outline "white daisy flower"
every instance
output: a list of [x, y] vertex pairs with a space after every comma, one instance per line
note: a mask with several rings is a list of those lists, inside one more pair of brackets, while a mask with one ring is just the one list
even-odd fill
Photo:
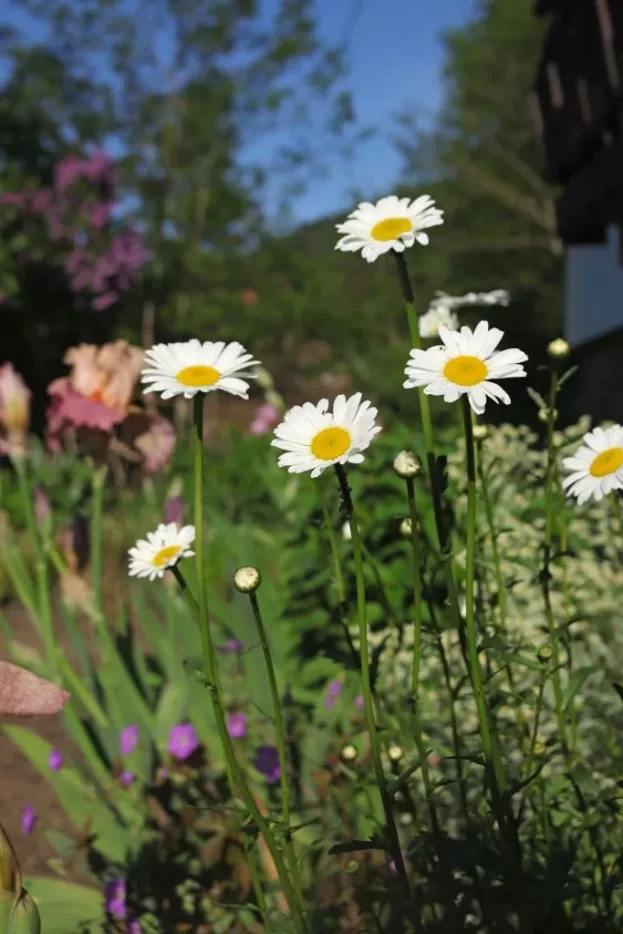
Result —
[[174, 566], [181, 558], [191, 556], [195, 553], [189, 549], [195, 538], [195, 528], [191, 525], [185, 526], [179, 529], [175, 523], [159, 524], [156, 531], [147, 534], [147, 540], [139, 540], [133, 548], [129, 549], [129, 576], [146, 577], [153, 581], [157, 577], [162, 578], [165, 570]]
[[245, 380], [254, 378], [255, 374], [246, 372], [246, 368], [259, 363], [237, 342], [228, 343], [206, 341], [202, 343], [196, 339], [185, 342], [155, 345], [144, 354], [147, 366], [142, 372], [142, 382], [149, 385], [142, 392], [159, 392], [164, 400], [183, 394], [186, 399], [192, 398], [199, 392], [207, 392], [220, 389], [242, 398], [248, 398], [248, 384]]
[[368, 401], [362, 402], [362, 393], [357, 393], [348, 399], [343, 395], [338, 395], [333, 404], [333, 412], [329, 411], [329, 402], [325, 398], [315, 405], [311, 403], [293, 407], [274, 431], [275, 438], [270, 444], [285, 451], [278, 459], [279, 466], [287, 467], [290, 473], [300, 473], [310, 470], [312, 479], [318, 476], [327, 468], [335, 464], [360, 463], [365, 459], [361, 452], [367, 449], [374, 437], [382, 429], [374, 424], [377, 411]]
[[561, 482], [568, 495], [577, 497], [578, 503], [583, 505], [591, 496], [598, 501], [615, 489], [623, 489], [623, 425], [614, 425], [606, 429], [597, 428], [583, 436], [583, 444], [573, 456], [564, 458], [562, 463], [571, 473]]
[[442, 325], [439, 329], [439, 335], [444, 344], [424, 350], [413, 349], [404, 372], [408, 379], [403, 383], [404, 388], [424, 387], [425, 394], [442, 396], [447, 403], [457, 401], [461, 395], [467, 394], [472, 409], [478, 414], [483, 414], [487, 398], [510, 404], [510, 397], [493, 381], [502, 378], [527, 376], [521, 364], [527, 360], [527, 354], [517, 349], [494, 352], [504, 334], [501, 330], [489, 327], [487, 322], [481, 321], [473, 331], [464, 325], [459, 332], [451, 330]]
[[424, 195], [412, 201], [408, 198], [399, 199], [395, 194], [381, 199], [375, 204], [363, 201], [348, 217], [346, 221], [336, 226], [337, 231], [345, 235], [338, 242], [335, 248], [347, 252], [356, 252], [361, 250], [363, 258], [371, 262], [391, 250], [402, 252], [416, 242], [427, 246], [429, 239], [424, 229], [443, 224], [443, 212], [435, 206], [433, 199], [429, 195]]
[[430, 305], [428, 310], [419, 320], [419, 331], [422, 338], [427, 339], [438, 337], [440, 326], [444, 326], [452, 330], [456, 330], [460, 324], [457, 316], [448, 306], [439, 302], [435, 302]]

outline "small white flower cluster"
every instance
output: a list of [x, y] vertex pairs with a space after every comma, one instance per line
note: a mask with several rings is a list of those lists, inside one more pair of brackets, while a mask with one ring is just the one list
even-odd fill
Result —
[[509, 292], [500, 288], [489, 292], [479, 293], [470, 292], [462, 296], [452, 296], [442, 291], [437, 291], [426, 312], [419, 320], [419, 331], [422, 338], [427, 339], [438, 337], [441, 325], [451, 329], [457, 329], [459, 325], [458, 316], [454, 313], [454, 309], [470, 305], [508, 305], [510, 300]]

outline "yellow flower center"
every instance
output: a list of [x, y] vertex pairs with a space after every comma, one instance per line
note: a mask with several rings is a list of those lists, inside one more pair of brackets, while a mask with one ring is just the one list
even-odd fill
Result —
[[186, 386], [193, 387], [213, 386], [221, 378], [221, 373], [213, 367], [200, 365], [193, 365], [181, 369], [176, 375], [176, 380]]
[[487, 367], [483, 361], [477, 357], [468, 355], [460, 355], [449, 360], [444, 367], [443, 374], [449, 381], [457, 385], [464, 386], [473, 386], [486, 379], [488, 372]]
[[174, 558], [177, 556], [181, 549], [180, 545], [170, 545], [159, 550], [155, 555], [153, 559], [153, 565], [159, 568], [164, 566]]
[[311, 451], [314, 456], [321, 460], [330, 460], [340, 457], [347, 451], [351, 444], [351, 435], [347, 430], [341, 427], [336, 426], [324, 429], [317, 433], [311, 442]]
[[591, 463], [590, 470], [591, 475], [595, 477], [603, 477], [613, 473], [620, 469], [623, 465], [623, 447], [613, 447], [605, 450], [598, 454]]
[[371, 237], [379, 241], [388, 241], [397, 239], [401, 234], [411, 231], [413, 225], [409, 219], [404, 217], [388, 218], [376, 223], [371, 231]]

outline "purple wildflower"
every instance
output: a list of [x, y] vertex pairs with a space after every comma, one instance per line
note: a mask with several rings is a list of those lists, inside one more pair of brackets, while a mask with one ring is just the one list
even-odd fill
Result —
[[135, 776], [133, 772], [129, 770], [124, 770], [120, 776], [120, 781], [125, 787], [129, 787], [134, 783]]
[[227, 721], [228, 734], [233, 738], [244, 738], [247, 733], [247, 726], [248, 718], [246, 713], [242, 712], [238, 712], [230, 715]]
[[364, 699], [362, 695], [358, 695], [355, 699], [355, 705], [360, 709], [364, 709], [365, 705], [364, 703]]
[[119, 738], [119, 750], [122, 755], [129, 755], [134, 751], [138, 743], [139, 735], [139, 730], [137, 725], [131, 724], [121, 730]]
[[106, 909], [114, 918], [124, 919], [127, 913], [126, 900], [126, 882], [121, 878], [116, 878], [106, 883], [105, 888], [105, 903]]
[[265, 776], [266, 780], [270, 784], [274, 783], [279, 780], [281, 773], [278, 750], [272, 745], [260, 745], [256, 751], [255, 766], [258, 771]]
[[23, 833], [27, 835], [31, 834], [35, 829], [37, 821], [37, 816], [32, 805], [26, 804], [22, 811], [21, 824]]
[[60, 750], [54, 748], [50, 750], [48, 761], [49, 767], [52, 772], [58, 772], [62, 767], [64, 759], [62, 754]]
[[342, 690], [342, 682], [336, 679], [331, 681], [328, 685], [326, 693], [325, 704], [327, 708], [331, 709], [334, 705], [337, 698]]
[[218, 647], [218, 651], [222, 654], [240, 654], [244, 647], [243, 643], [241, 641], [234, 638], [229, 638], [224, 645]]
[[179, 724], [172, 727], [169, 734], [168, 749], [170, 754], [181, 760], [186, 760], [194, 753], [199, 746], [199, 741], [193, 724]]
[[142, 934], [142, 928], [139, 921], [135, 919], [129, 921], [127, 928], [127, 934]]

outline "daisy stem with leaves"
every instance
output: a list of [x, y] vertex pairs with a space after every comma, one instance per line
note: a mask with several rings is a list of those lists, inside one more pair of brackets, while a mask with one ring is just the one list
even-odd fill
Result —
[[[451, 548], [451, 539], [446, 533], [443, 513], [442, 492], [437, 458], [435, 453], [432, 421], [429, 400], [422, 387], [418, 387], [418, 398], [425, 444], [427, 466], [438, 542], [443, 562], [452, 615], [457, 629], [462, 625], [458, 605], [458, 597], [452, 562], [450, 558]], [[422, 344], [413, 288], [404, 254], [393, 250], [395, 262], [406, 310], [412, 345], [415, 349], [422, 350]]]
[[389, 848], [401, 881], [406, 896], [411, 899], [411, 891], [392, 808], [391, 798], [382, 763], [380, 746], [376, 724], [371, 684], [367, 623], [367, 610], [365, 588], [362, 545], [350, 488], [344, 466], [336, 462], [334, 466], [338, 482], [341, 499], [341, 506], [344, 519], [350, 523], [355, 571], [358, 615], [362, 688], [365, 715], [369, 736], [374, 769], [385, 816]]
[[498, 760], [494, 753], [479, 657], [474, 612], [474, 578], [476, 543], [476, 461], [471, 408], [467, 396], [463, 395], [461, 400], [463, 416], [466, 450], [467, 484], [467, 523], [465, 589], [466, 608], [465, 612], [470, 671], [484, 753], [487, 763], [493, 770], [499, 788], [503, 788], [503, 778]]
[[322, 489], [322, 484], [318, 483], [316, 487], [323, 515], [324, 523], [331, 551], [334, 574], [334, 582], [338, 592], [339, 612], [339, 619], [354, 666], [359, 668], [360, 660], [354, 645], [348, 625], [345, 583], [341, 565], [339, 549], [336, 535]]
[[546, 619], [552, 651], [552, 675], [557, 723], [561, 742], [565, 751], [567, 747], [567, 736], [563, 705], [563, 699], [560, 672], [560, 650], [558, 632], [551, 603], [550, 588], [550, 566], [552, 555], [554, 524], [554, 497], [556, 462], [556, 451], [554, 441], [554, 431], [557, 414], [556, 405], [558, 390], [558, 376], [555, 367], [552, 367], [550, 375], [550, 386], [547, 413], [547, 453], [545, 487], [545, 529], [544, 558], [541, 576], [541, 586], [544, 602]]
[[[251, 590], [248, 594], [266, 666], [273, 709], [273, 713], [280, 766], [281, 798], [283, 827], [286, 850], [294, 887], [300, 904], [304, 906], [302, 883], [294, 845], [292, 840], [290, 807], [291, 797], [291, 784], [287, 752], [286, 735], [277, 680], [267, 635], [255, 590]], [[257, 586], [261, 582], [257, 573]]]
[[[476, 442], [477, 466], [478, 476], [493, 559], [494, 575], [496, 584], [500, 634], [503, 640], [507, 640], [506, 621], [506, 590], [501, 568], [501, 563], [498, 542], [498, 534], [495, 524], [494, 512], [489, 489], [488, 473], [485, 469], [483, 459], [483, 440], [479, 438]], [[526, 736], [527, 726], [520, 708], [519, 704], [515, 704], [515, 715], [518, 728], [523, 741]], [[512, 666], [508, 663], [505, 667], [507, 679], [512, 696], [517, 698], [517, 691]], [[486, 426], [479, 426], [484, 428], [486, 432]]]
[[305, 934], [306, 927], [297, 897], [279, 848], [268, 823], [261, 813], [248, 786], [243, 772], [237, 760], [227, 726], [217, 669], [215, 652], [211, 636], [205, 573], [204, 528], [204, 454], [203, 431], [203, 394], [197, 393], [193, 400], [193, 453], [194, 475], [194, 514], [196, 534], [195, 551], [199, 618], [205, 671], [220, 739], [230, 772], [251, 817], [264, 837], [275, 865], [294, 923], [299, 934]]
[[422, 704], [419, 696], [422, 617], [422, 579], [420, 561], [420, 545], [419, 524], [416, 506], [414, 477], [420, 472], [421, 466], [415, 456], [408, 452], [402, 452], [394, 462], [394, 471], [405, 480], [407, 492], [411, 530], [411, 543], [414, 597], [413, 601], [414, 625], [411, 690], [413, 709], [414, 735], [416, 746], [421, 763], [422, 778], [429, 817], [437, 846], [440, 863], [445, 864], [438, 817], [434, 803], [422, 728]]

